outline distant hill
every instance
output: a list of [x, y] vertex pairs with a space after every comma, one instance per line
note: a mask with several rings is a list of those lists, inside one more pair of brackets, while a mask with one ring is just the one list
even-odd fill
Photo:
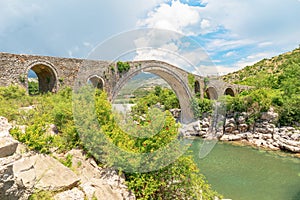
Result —
[[[287, 76], [294, 74], [291, 71], [295, 70], [296, 75], [300, 66], [300, 48], [297, 49], [269, 59], [264, 59], [255, 64], [251, 66], [247, 66], [241, 70], [223, 76], [223, 80], [227, 82], [232, 83], [262, 87], [268, 87], [277, 89], [281, 87], [281, 84]], [[300, 74], [298, 80], [298, 82], [300, 78]]]

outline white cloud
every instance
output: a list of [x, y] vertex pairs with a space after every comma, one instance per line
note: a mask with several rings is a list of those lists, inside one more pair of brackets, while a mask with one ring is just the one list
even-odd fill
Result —
[[[0, 51], [4, 51], [14, 53], [29, 52], [27, 53], [57, 56], [69, 56], [69, 51], [73, 52], [73, 57], [85, 57], [93, 46], [115, 34], [128, 30], [134, 29], [139, 18], [164, 0], [132, 0], [129, 4], [127, 0], [111, 1], [105, 1], [89, 0], [85, 1], [77, 0], [67, 0], [63, 1], [57, 0], [46, 1], [34, 0], [23, 1], [15, 0], [0, 0]], [[79, 51], [74, 52], [72, 48], [76, 45], [80, 47]], [[90, 43], [90, 45], [85, 44]]]
[[206, 49], [211, 51], [215, 50], [220, 51], [230, 50], [247, 45], [249, 45], [255, 43], [255, 41], [248, 39], [214, 39], [209, 41], [206, 45]]
[[[193, 31], [193, 27], [196, 26], [200, 27], [199, 23], [201, 22], [200, 14], [199, 12], [200, 8], [181, 3], [180, 1], [172, 1], [170, 5], [165, 3], [159, 5], [155, 10], [148, 13], [147, 18], [141, 20], [136, 24], [139, 26], [147, 26], [145, 27], [164, 29], [175, 31], [180, 33], [184, 33], [186, 35], [195, 35], [195, 32]], [[203, 25], [208, 25], [206, 20]]]
[[[195, 74], [203, 75], [205, 76], [209, 76], [213, 75], [214, 76], [219, 76], [234, 72], [235, 71], [236, 71], [240, 68], [236, 67], [226, 67], [219, 65], [202, 65], [204, 66], [200, 66], [197, 71], [194, 71]], [[199, 71], [203, 73], [199, 74]]]
[[201, 24], [201, 28], [204, 29], [210, 28], [211, 24], [210, 26], [210, 21], [206, 19], [202, 19]]
[[230, 51], [226, 53], [223, 57], [231, 57], [236, 55], [237, 54], [236, 51]]
[[263, 47], [270, 46], [274, 44], [273, 42], [262, 42], [258, 44], [258, 47]]

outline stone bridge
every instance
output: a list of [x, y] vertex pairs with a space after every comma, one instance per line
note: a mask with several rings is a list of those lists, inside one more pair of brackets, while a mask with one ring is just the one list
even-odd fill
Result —
[[118, 68], [118, 64], [112, 62], [91, 60], [68, 58], [63, 58], [43, 56], [27, 55], [20, 55], [5, 53], [0, 53], [0, 86], [6, 86], [12, 84], [17, 84], [28, 89], [28, 74], [30, 70], [34, 71], [38, 77], [39, 89], [40, 92], [55, 92], [64, 86], [68, 86], [73, 87], [76, 82], [82, 84], [89, 82], [93, 84], [94, 86], [107, 91], [110, 100], [113, 101], [124, 85], [133, 77], [142, 72], [149, 72], [159, 76], [167, 82], [175, 92], [179, 100], [182, 111], [182, 118], [190, 122], [193, 118], [190, 102], [191, 98], [196, 94], [203, 98], [205, 96], [211, 99], [217, 99], [222, 95], [229, 95], [233, 96], [243, 90], [247, 89], [246, 87], [225, 83], [215, 78], [207, 78], [192, 74], [177, 67], [164, 62], [153, 60], [127, 62], [130, 67], [122, 71]]

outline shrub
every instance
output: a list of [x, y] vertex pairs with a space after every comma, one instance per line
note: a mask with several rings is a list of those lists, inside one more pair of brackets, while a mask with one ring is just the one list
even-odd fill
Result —
[[118, 61], [117, 64], [117, 68], [120, 74], [121, 73], [129, 71], [130, 67], [130, 64], [128, 62], [124, 62]]

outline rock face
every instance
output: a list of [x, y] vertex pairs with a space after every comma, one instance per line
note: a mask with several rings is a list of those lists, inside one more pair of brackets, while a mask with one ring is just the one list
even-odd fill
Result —
[[[83, 191], [87, 198], [87, 199], [91, 199], [95, 196], [98, 200], [117, 199], [115, 200], [121, 199], [134, 200], [135, 196], [129, 192], [127, 188], [124, 184], [125, 180], [124, 177], [119, 176], [115, 170], [111, 169], [105, 169], [98, 167], [95, 161], [91, 158], [87, 158], [81, 150], [72, 150], [65, 155], [72, 155], [72, 168], [75, 172], [80, 180], [79, 188]], [[56, 199], [62, 199], [60, 200], [68, 199], [63, 195], [61, 197], [59, 193], [56, 197]], [[61, 154], [56, 156], [61, 157]]]
[[16, 178], [22, 181], [26, 187], [30, 188], [34, 188], [40, 190], [55, 191], [59, 191], [68, 189], [78, 185], [80, 180], [73, 171], [66, 167], [57, 160], [47, 155], [38, 154], [20, 159], [14, 163], [13, 168], [14, 174]]
[[[277, 128], [274, 123], [277, 121], [278, 115], [272, 108], [267, 112], [263, 113], [260, 119], [255, 123], [248, 125], [246, 122], [248, 117], [247, 113], [235, 113], [228, 116], [224, 121], [223, 127], [223, 131], [218, 130], [216, 133], [211, 133], [211, 121], [209, 118], [205, 118], [196, 122], [183, 126], [180, 131], [181, 135], [188, 137], [191, 136], [200, 136], [207, 139], [213, 139], [217, 138], [223, 141], [241, 141], [239, 140], [247, 141], [252, 144], [258, 147], [262, 147], [267, 148], [273, 150], [286, 150], [295, 153], [300, 153], [300, 131], [292, 127], [285, 127]], [[194, 128], [198, 126], [201, 128]]]
[[92, 158], [87, 158], [81, 150], [73, 150], [64, 155], [55, 155], [61, 159], [70, 154], [72, 157], [72, 165], [71, 169], [63, 165], [56, 159], [48, 155], [44, 155], [22, 150], [18, 150], [17, 146], [23, 146], [10, 136], [8, 132], [11, 127], [5, 118], [1, 117], [1, 124], [0, 129], [2, 134], [0, 138], [0, 200], [27, 200], [32, 193], [37, 190], [41, 190], [52, 191], [57, 193], [53, 199], [60, 200], [64, 200], [68, 199], [73, 200], [81, 200], [97, 198], [98, 200], [103, 199], [119, 199], [134, 200], [135, 196], [129, 192], [124, 183], [125, 181], [124, 177], [118, 175], [117, 171], [110, 169], [106, 169], [100, 168]]

